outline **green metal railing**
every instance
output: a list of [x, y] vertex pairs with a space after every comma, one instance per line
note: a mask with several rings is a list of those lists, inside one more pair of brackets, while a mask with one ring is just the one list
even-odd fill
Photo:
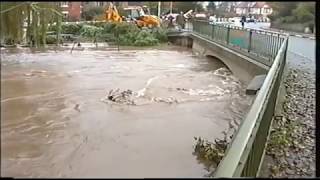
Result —
[[262, 30], [243, 28], [235, 26], [230, 25], [216, 24], [209, 24], [208, 21], [195, 20], [192, 22], [193, 26], [193, 33], [197, 34], [203, 37], [208, 38], [213, 41], [217, 43], [225, 45], [229, 47], [234, 50], [239, 51], [256, 59], [260, 62], [268, 66], [271, 66], [280, 48], [286, 37], [286, 35], [275, 32]]
[[270, 127], [273, 119], [275, 107], [277, 102], [279, 88], [282, 81], [284, 68], [286, 63], [286, 56], [288, 44], [288, 35], [265, 31], [260, 31], [215, 25], [205, 24], [204, 22], [194, 21], [193, 27], [193, 32], [203, 37], [209, 38], [214, 41], [225, 44], [227, 46], [232, 45], [230, 46], [239, 45], [244, 54], [247, 51], [254, 54], [254, 56], [263, 56], [271, 61], [270, 68], [262, 86], [259, 91], [251, 107], [251, 108], [239, 127], [227, 149], [224, 157], [217, 167], [214, 176], [217, 177], [256, 177], [259, 173], [265, 151], [267, 140], [268, 140]]

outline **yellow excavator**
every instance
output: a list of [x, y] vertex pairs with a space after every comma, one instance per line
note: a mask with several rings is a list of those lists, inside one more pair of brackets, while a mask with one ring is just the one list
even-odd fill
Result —
[[111, 2], [109, 6], [106, 10], [105, 13], [105, 19], [109, 22], [122, 22], [122, 18], [119, 14], [117, 9], [116, 6], [114, 6]]
[[[156, 16], [152, 15], [150, 15], [149, 10], [147, 7], [134, 6], [130, 6], [123, 9], [123, 13], [125, 13], [121, 16], [118, 11], [116, 7], [116, 6], [111, 3], [105, 12], [106, 21], [111, 22], [123, 22], [121, 21], [125, 20], [128, 22], [134, 22], [136, 23], [138, 27], [159, 27], [160, 25], [161, 20]], [[145, 13], [145, 9], [149, 13], [147, 14]]]

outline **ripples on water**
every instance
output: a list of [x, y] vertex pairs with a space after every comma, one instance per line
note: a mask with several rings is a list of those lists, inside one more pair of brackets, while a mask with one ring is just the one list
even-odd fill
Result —
[[[29, 177], [200, 177], [206, 174], [204, 166], [198, 163], [196, 159], [192, 154], [193, 148], [193, 136], [200, 136], [210, 140], [221, 136], [221, 132], [228, 127], [228, 122], [233, 119], [240, 119], [248, 109], [252, 98], [245, 96], [245, 86], [215, 59], [198, 58], [188, 51], [176, 48], [172, 50], [124, 50], [119, 52], [115, 51], [73, 51], [48, 51], [33, 53], [27, 51], [17, 50], [13, 52], [4, 51], [1, 55], [2, 62], [1, 81], [1, 151], [2, 175], [6, 176]], [[107, 104], [100, 101], [110, 90], [115, 88], [130, 89], [136, 93], [137, 106]], [[155, 101], [155, 99], [165, 99], [171, 97], [177, 99], [178, 103], [170, 104]]]

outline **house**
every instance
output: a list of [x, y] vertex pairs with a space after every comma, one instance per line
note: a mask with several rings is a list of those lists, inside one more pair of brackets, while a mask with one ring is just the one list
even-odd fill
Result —
[[272, 13], [272, 9], [267, 3], [263, 2], [256, 2], [250, 9], [249, 14], [255, 15], [259, 15], [266, 16], [271, 14]]
[[235, 10], [236, 14], [241, 15], [247, 15], [252, 16], [257, 19], [263, 19], [265, 18], [272, 13], [272, 8], [265, 2], [240, 2], [235, 8]]
[[238, 15], [245, 15], [249, 14], [249, 10], [252, 5], [252, 2], [243, 2], [239, 3], [238, 5], [236, 5], [235, 9], [235, 13]]
[[82, 2], [75, 2], [71, 1], [69, 2], [59, 2], [59, 7], [60, 7], [62, 11], [61, 11], [64, 16], [64, 18], [69, 20], [72, 21], [79, 21], [81, 17], [82, 9]]

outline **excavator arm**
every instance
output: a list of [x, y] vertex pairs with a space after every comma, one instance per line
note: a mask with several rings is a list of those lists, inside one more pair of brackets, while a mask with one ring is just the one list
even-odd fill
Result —
[[122, 19], [118, 12], [117, 8], [111, 3], [110, 3], [108, 8], [106, 9], [105, 14], [106, 21], [111, 22], [122, 22]]
[[[133, 7], [135, 8], [130, 8], [127, 10], [134, 11], [132, 10], [138, 11], [139, 16], [135, 22], [136, 23], [138, 27], [159, 27], [160, 25], [160, 20], [158, 17], [150, 15], [145, 14], [145, 13], [141, 7]], [[113, 3], [110, 3], [108, 8], [106, 9], [105, 13], [105, 17], [106, 21], [111, 22], [122, 22], [122, 17], [120, 16], [116, 7]]]

